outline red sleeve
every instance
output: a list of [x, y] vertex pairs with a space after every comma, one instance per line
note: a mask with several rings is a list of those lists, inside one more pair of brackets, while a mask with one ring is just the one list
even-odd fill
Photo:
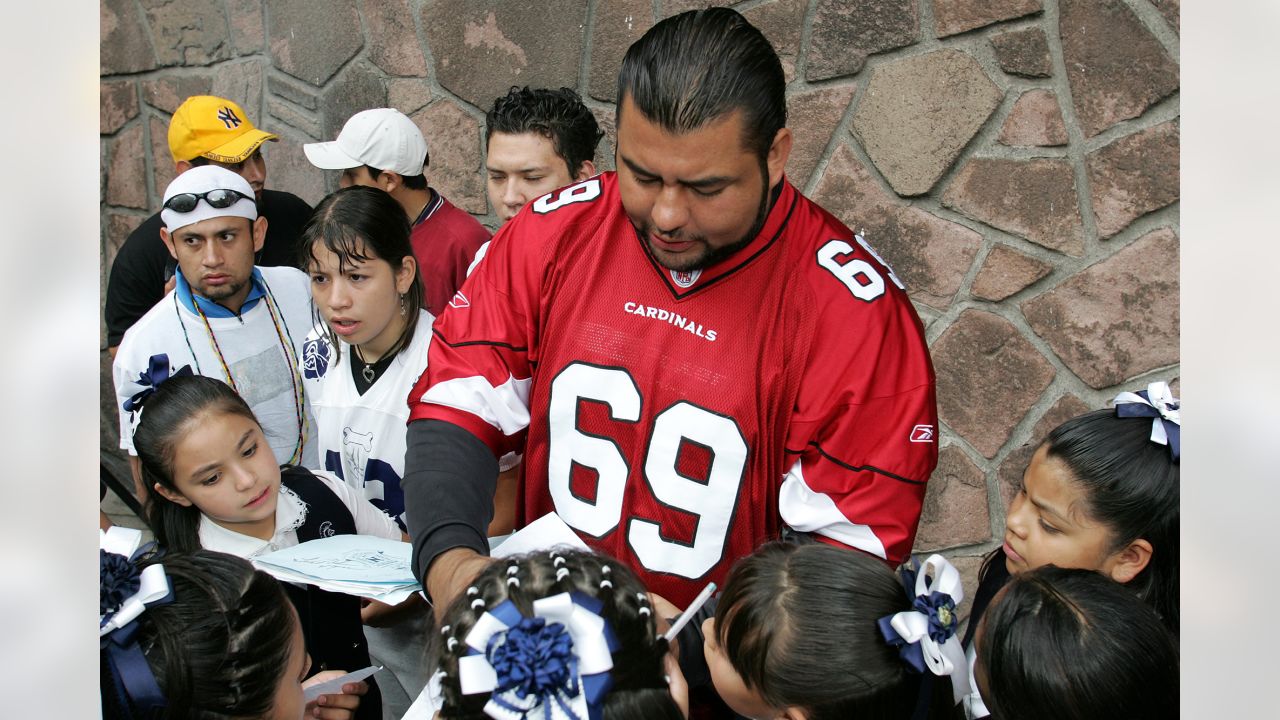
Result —
[[836, 275], [821, 268], [814, 276], [814, 288], [822, 307], [786, 445], [792, 463], [780, 489], [779, 510], [785, 522], [795, 529], [811, 533], [825, 541], [855, 547], [898, 564], [909, 556], [918, 524], [927, 481], [937, 463], [937, 417], [934, 374], [922, 326], [905, 293], [892, 284], [891, 272], [860, 247], [840, 257], [844, 261], [857, 256], [883, 274], [885, 293], [869, 301], [852, 297]]
[[428, 367], [409, 394], [410, 421], [427, 418], [445, 420], [471, 431], [499, 456], [516, 446], [529, 421], [528, 396], [531, 372], [528, 354], [537, 337], [535, 323], [541, 272], [537, 258], [542, 254], [526, 223], [511, 221], [494, 237], [485, 259], [451, 299], [433, 326], [433, 337], [428, 354]]

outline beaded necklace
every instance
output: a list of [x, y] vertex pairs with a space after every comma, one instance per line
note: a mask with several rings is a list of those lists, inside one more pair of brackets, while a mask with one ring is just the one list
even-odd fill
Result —
[[[298, 432], [298, 437], [288, 465], [300, 465], [308, 426], [304, 410], [303, 390], [298, 374], [299, 363], [292, 349], [292, 339], [287, 324], [283, 322], [279, 309], [269, 285], [263, 279], [262, 284], [266, 291], [265, 300], [288, 368], [293, 394]], [[228, 385], [239, 394], [239, 389], [222, 352], [219, 343], [206, 316], [193, 294], [192, 304], [202, 321], [208, 337], [218, 359]], [[198, 358], [192, 346], [178, 303], [177, 292], [174, 296], [175, 309], [187, 346], [196, 365], [197, 373], [203, 375]]]

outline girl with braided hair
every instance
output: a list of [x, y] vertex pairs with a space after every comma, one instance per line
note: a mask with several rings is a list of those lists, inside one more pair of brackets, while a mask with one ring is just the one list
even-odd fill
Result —
[[447, 610], [430, 654], [440, 669], [441, 710], [438, 717], [453, 720], [544, 716], [580, 720], [682, 720], [687, 714], [687, 692], [677, 666], [657, 628], [657, 616], [641, 583], [621, 562], [607, 556], [565, 548], [514, 556], [491, 564]]
[[[276, 580], [238, 557], [205, 550], [135, 559], [103, 550], [100, 576], [102, 613], [101, 686], [103, 717], [108, 720], [142, 718], [150, 720], [232, 720], [245, 717], [263, 720], [300, 720], [303, 716], [350, 720], [368, 686], [362, 682], [345, 684], [342, 694], [322, 695], [309, 703], [304, 700], [303, 687], [339, 676], [340, 671], [317, 675], [304, 682], [310, 664], [297, 615]], [[161, 587], [152, 597], [138, 598], [148, 585]], [[142, 608], [136, 615], [127, 610]]]

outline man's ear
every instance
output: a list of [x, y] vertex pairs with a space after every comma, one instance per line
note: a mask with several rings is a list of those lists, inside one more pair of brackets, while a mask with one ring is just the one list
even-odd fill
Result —
[[792, 148], [793, 137], [789, 129], [784, 127], [778, 130], [768, 151], [766, 159], [769, 175], [769, 187], [775, 187], [784, 174], [786, 164]]
[[1151, 544], [1143, 538], [1138, 538], [1109, 557], [1104, 568], [1104, 573], [1118, 583], [1127, 583], [1131, 581], [1146, 568], [1150, 561], [1153, 550]]
[[252, 224], [252, 230], [254, 245], [254, 252], [256, 253], [262, 250], [264, 243], [268, 225], [268, 219], [264, 216], [259, 216]]
[[586, 160], [580, 164], [577, 171], [573, 176], [573, 181], [579, 181], [584, 180], [597, 174], [597, 173], [594, 163], [590, 160]]
[[399, 189], [403, 187], [403, 183], [400, 175], [393, 172], [384, 170], [375, 180], [379, 187], [389, 194], [393, 194]]
[[177, 256], [172, 236], [171, 235], [167, 228], [162, 226], [160, 230], [160, 236], [170, 255], [176, 260]]
[[181, 506], [188, 507], [192, 506], [192, 502], [182, 494], [164, 487], [159, 483], [154, 483], [153, 487], [159, 495], [172, 502]]
[[191, 161], [187, 160], [177, 160], [175, 163], [175, 172], [179, 175], [194, 167]]

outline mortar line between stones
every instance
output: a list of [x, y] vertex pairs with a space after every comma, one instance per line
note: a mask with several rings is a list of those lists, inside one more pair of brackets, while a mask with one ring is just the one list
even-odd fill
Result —
[[804, 78], [807, 71], [809, 49], [812, 39], [812, 28], [818, 0], [807, 0], [801, 23], [801, 34], [796, 56], [792, 86], [806, 82]]
[[[827, 143], [819, 157], [804, 186], [803, 193], [811, 197], [817, 186], [838, 146], [843, 142], [853, 146], [857, 144], [850, 131], [854, 109], [867, 83], [858, 81], [855, 85], [854, 92], [839, 119], [835, 124]], [[859, 228], [850, 228], [856, 233], [862, 232]]]
[[585, 9], [585, 16], [582, 31], [583, 36], [582, 47], [578, 69], [577, 83], [579, 95], [585, 97], [590, 95], [590, 71], [594, 46], [595, 16], [597, 7], [600, 0], [589, 0]]
[[1162, 46], [1174, 62], [1180, 66], [1180, 40], [1179, 36], [1157, 8], [1148, 0], [1123, 0], [1129, 8]]
[[1089, 257], [1099, 244], [1097, 225], [1093, 210], [1091, 188], [1086, 167], [1087, 159], [1084, 134], [1075, 111], [1074, 97], [1070, 85], [1061, 38], [1061, 19], [1057, 4], [1050, 4], [1044, 11], [1048, 26], [1053, 32], [1045, 32], [1054, 74], [1053, 82], [1057, 87], [1058, 104], [1068, 136], [1067, 156], [1071, 164], [1083, 234], [1084, 256]]

